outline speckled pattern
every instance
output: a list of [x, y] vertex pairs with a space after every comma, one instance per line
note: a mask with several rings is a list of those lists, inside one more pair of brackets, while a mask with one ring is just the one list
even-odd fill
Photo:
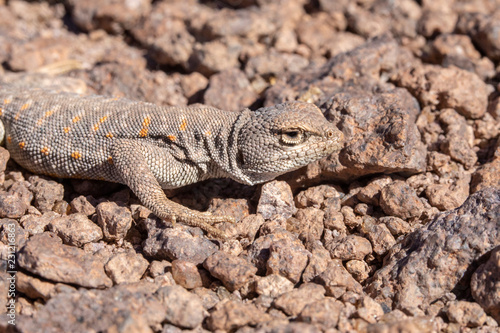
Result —
[[290, 102], [253, 111], [230, 112], [204, 106], [190, 107], [160, 107], [149, 103], [99, 96], [82, 96], [45, 90], [11, 88], [7, 86], [0, 88], [1, 119], [4, 125], [6, 146], [15, 161], [32, 172], [52, 176], [103, 180], [127, 184], [141, 201], [159, 217], [200, 227], [217, 237], [225, 238], [223, 233], [210, 225], [219, 222], [233, 222], [234, 218], [227, 216], [214, 216], [190, 210], [167, 199], [162, 188], [176, 188], [210, 178], [229, 177], [239, 182], [251, 185], [264, 182], [326, 156], [340, 149], [343, 135], [336, 127], [328, 122], [316, 106], [301, 102]]

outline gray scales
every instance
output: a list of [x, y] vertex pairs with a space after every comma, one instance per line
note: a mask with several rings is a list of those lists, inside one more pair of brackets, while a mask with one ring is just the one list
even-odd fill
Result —
[[201, 228], [214, 236], [225, 239], [226, 235], [212, 224], [220, 222], [235, 222], [232, 216], [216, 216], [189, 209], [168, 199], [162, 189], [176, 188], [211, 178], [229, 178], [244, 184], [253, 185], [271, 180], [280, 175], [299, 168], [339, 150], [342, 144], [342, 133], [325, 119], [321, 111], [315, 105], [302, 102], [289, 102], [252, 111], [246, 109], [239, 112], [225, 111], [206, 106], [180, 107], [161, 107], [150, 103], [94, 95], [89, 96], [39, 89], [26, 89], [2, 86], [0, 90], [1, 116], [6, 147], [15, 161], [31, 172], [56, 177], [104, 180], [126, 184], [146, 207], [160, 218]]

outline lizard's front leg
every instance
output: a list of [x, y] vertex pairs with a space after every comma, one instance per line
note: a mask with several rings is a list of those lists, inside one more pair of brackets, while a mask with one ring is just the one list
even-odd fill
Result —
[[209, 233], [219, 238], [226, 239], [225, 233], [214, 227], [211, 224], [222, 222], [235, 222], [234, 218], [230, 216], [215, 216], [210, 214], [198, 212], [185, 207], [168, 199], [148, 164], [145, 154], [147, 154], [147, 148], [139, 142], [135, 142], [130, 140], [117, 140], [113, 145], [111, 153], [113, 164], [118, 174], [126, 185], [128, 185], [143, 204], [159, 217], [171, 221], [174, 226], [176, 221], [184, 223], [191, 226], [199, 227]]

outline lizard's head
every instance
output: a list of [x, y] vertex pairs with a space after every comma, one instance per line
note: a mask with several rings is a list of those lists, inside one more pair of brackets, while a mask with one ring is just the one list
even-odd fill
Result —
[[239, 165], [242, 171], [254, 184], [269, 180], [287, 172], [297, 169], [340, 150], [343, 143], [343, 134], [331, 123], [327, 121], [320, 109], [313, 104], [301, 102], [289, 102], [274, 106], [259, 109], [252, 113], [250, 120], [241, 130], [238, 138], [239, 154]]

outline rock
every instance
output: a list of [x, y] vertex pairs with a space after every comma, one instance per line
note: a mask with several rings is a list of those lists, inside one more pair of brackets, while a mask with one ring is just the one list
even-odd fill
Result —
[[477, 156], [473, 149], [474, 141], [474, 135], [473, 128], [468, 125], [465, 118], [452, 109], [445, 109], [440, 112], [439, 119], [446, 127], [446, 139], [441, 144], [441, 150], [455, 160], [463, 164], [466, 169], [470, 169], [477, 161]]
[[331, 262], [328, 266], [326, 270], [317, 277], [317, 282], [324, 286], [326, 290], [326, 295], [331, 296], [336, 298], [340, 298], [346, 291], [351, 291], [357, 293], [362, 293], [362, 287], [347, 271], [342, 265], [336, 262]]
[[207, 258], [203, 265], [209, 271], [211, 275], [220, 280], [229, 291], [234, 291], [239, 289], [248, 282], [251, 277], [257, 272], [257, 268], [249, 263], [245, 260], [239, 257], [235, 257], [227, 254], [221, 251], [218, 251]]
[[361, 283], [367, 279], [369, 277], [370, 269], [366, 262], [361, 260], [351, 260], [345, 263], [345, 265], [347, 272], [353, 276], [355, 280]]
[[331, 260], [330, 257], [330, 253], [321, 245], [316, 243], [311, 250], [312, 254], [309, 259], [308, 265], [306, 267], [302, 275], [302, 280], [305, 282], [310, 282], [312, 281], [327, 268]]
[[[482, 117], [486, 111], [488, 100], [489, 88], [476, 74], [456, 68], [443, 68], [431, 65], [426, 65], [410, 69], [406, 72], [399, 74], [398, 81], [398, 85], [406, 88], [414, 94], [423, 105], [429, 105], [434, 107], [455, 109], [459, 113], [469, 119], [474, 119]], [[474, 91], [474, 95], [467, 94], [466, 91]]]
[[255, 326], [257, 323], [269, 320], [269, 315], [261, 311], [254, 304], [245, 304], [239, 301], [230, 300], [226, 302], [221, 302], [211, 314], [207, 321], [207, 325], [210, 330], [220, 330], [231, 331], [247, 325]]
[[486, 320], [486, 315], [483, 309], [477, 303], [473, 303], [464, 301], [454, 301], [449, 304], [445, 310], [449, 320], [452, 322], [458, 323], [461, 325], [471, 327], [478, 327], [483, 325]]
[[256, 239], [250, 246], [247, 254], [250, 259], [252, 264], [256, 266], [258, 270], [257, 274], [261, 275], [265, 275], [267, 270], [267, 261], [270, 255], [270, 248], [273, 243], [285, 239], [291, 240], [290, 246], [300, 248], [304, 245], [298, 240], [296, 236], [284, 230], [280, 230], [280, 231], [264, 235]]
[[295, 199], [295, 203], [297, 208], [301, 208], [312, 207], [319, 209], [324, 208], [332, 204], [332, 199], [340, 199], [344, 195], [338, 187], [330, 185], [319, 185], [307, 189], [298, 193]]
[[115, 284], [138, 282], [144, 274], [149, 265], [149, 263], [141, 254], [131, 250], [124, 252], [120, 252], [113, 255], [111, 257], [105, 265], [105, 271]]
[[252, 88], [248, 79], [242, 71], [238, 69], [228, 69], [210, 77], [208, 87], [204, 95], [204, 104], [206, 104], [223, 110], [238, 111], [248, 107], [255, 103], [258, 97], [256, 93]]
[[490, 13], [484, 13], [474, 12], [461, 15], [456, 28], [458, 33], [462, 33], [470, 35], [473, 41], [491, 60], [496, 61], [500, 59], [500, 44], [497, 33], [499, 25], [497, 20], [500, 16], [500, 12], [497, 10], [490, 15]]
[[63, 200], [64, 192], [64, 187], [60, 184], [54, 181], [44, 179], [37, 176], [31, 176], [28, 180], [31, 185], [31, 189], [34, 195], [34, 206], [42, 212], [51, 211], [56, 201], [60, 201]]
[[285, 239], [274, 242], [269, 246], [269, 258], [266, 265], [267, 269], [267, 275], [272, 274], [278, 274], [283, 276], [290, 280], [294, 284], [299, 282], [302, 274], [308, 262], [309, 253], [307, 252], [302, 244], [285, 238]]
[[40, 298], [46, 301], [50, 298], [55, 288], [55, 284], [51, 282], [44, 281], [34, 277], [26, 274], [22, 272], [17, 272], [16, 277], [16, 289], [30, 298], [35, 299]]
[[381, 223], [377, 223], [371, 218], [365, 218], [361, 230], [364, 235], [367, 236], [371, 243], [374, 251], [377, 255], [384, 256], [396, 243], [396, 241], [392, 235], [390, 231], [385, 224]]
[[94, 258], [80, 249], [71, 246], [63, 245], [60, 239], [52, 233], [44, 233], [32, 236], [27, 242], [25, 246], [20, 249], [18, 261], [20, 267], [31, 273], [52, 281], [73, 284], [84, 287], [91, 288], [99, 288], [110, 287], [112, 284], [110, 279], [105, 275], [103, 263]]
[[330, 297], [325, 297], [325, 298], [311, 303], [306, 305], [300, 313], [297, 319], [303, 322], [315, 324], [320, 326], [325, 329], [336, 327], [337, 325], [340, 313], [343, 307], [342, 303]]
[[72, 17], [76, 25], [80, 28], [87, 31], [91, 30], [102, 29], [106, 30], [112, 33], [123, 33], [123, 30], [130, 28], [137, 24], [140, 18], [148, 13], [151, 9], [151, 3], [146, 0], [140, 0], [125, 2], [117, 2], [112, 0], [108, 0], [104, 2], [94, 1], [79, 2], [81, 1], [70, 0], [68, 3], [71, 9]]
[[183, 288], [179, 286], [168, 286], [159, 289], [156, 293], [156, 295], [160, 300], [166, 310], [166, 314], [165, 319], [174, 325], [185, 328], [192, 329], [200, 325], [206, 315], [201, 301], [199, 297], [187, 291]]
[[[220, 39], [207, 42], [202, 44], [196, 43], [194, 48], [192, 58], [189, 60], [197, 64], [195, 66], [196, 71], [208, 77], [219, 72], [239, 67], [239, 62], [238, 60], [242, 46], [236, 39], [229, 38], [227, 39]], [[223, 78], [221, 82], [225, 81]]]
[[404, 181], [396, 181], [386, 186], [381, 190], [380, 205], [384, 212], [388, 215], [399, 217], [403, 219], [407, 219], [420, 216], [424, 212], [424, 207], [421, 201], [418, 197], [413, 189], [408, 186]]
[[348, 235], [344, 237], [325, 242], [325, 248], [329, 251], [331, 256], [333, 259], [348, 260], [354, 260], [352, 259], [363, 260], [367, 254], [372, 253], [372, 247], [370, 243], [366, 238], [354, 235]]
[[89, 216], [93, 215], [96, 211], [95, 206], [94, 208], [93, 202], [95, 202], [94, 198], [90, 196], [86, 197], [82, 195], [77, 197], [70, 202], [71, 211], [74, 213], [81, 213], [87, 216]]
[[78, 213], [76, 214], [72, 214], [68, 216], [63, 216], [51, 219], [48, 225], [48, 230], [53, 232], [61, 238], [65, 244], [81, 247], [86, 243], [98, 241], [104, 236], [101, 228], [90, 220], [84, 214]]
[[[157, 3], [154, 7], [149, 16], [139, 24], [132, 28], [132, 34], [142, 45], [148, 49], [155, 61], [160, 64], [174, 66], [179, 65], [187, 69], [190, 68], [189, 60], [191, 56], [194, 47], [195, 39], [188, 31], [186, 25], [183, 20], [176, 17], [171, 13], [175, 13], [175, 9], [167, 3]], [[193, 8], [194, 11], [199, 8]]]
[[289, 315], [296, 316], [300, 314], [307, 305], [323, 299], [324, 299], [325, 290], [322, 286], [312, 283], [305, 283], [298, 288], [283, 294], [277, 298], [274, 302], [274, 307], [280, 309]]
[[256, 212], [266, 219], [270, 219], [275, 215], [283, 216], [285, 219], [290, 217], [295, 214], [297, 210], [294, 203], [293, 196], [290, 186], [285, 181], [276, 181], [276, 180], [264, 184], [262, 187], [261, 193]]
[[158, 259], [168, 259], [173, 260], [180, 259], [189, 261], [195, 264], [200, 264], [204, 262], [207, 257], [217, 251], [217, 246], [213, 243], [204, 237], [198, 236], [194, 236], [188, 232], [177, 227], [176, 228], [160, 229], [154, 229], [143, 244], [143, 250], [146, 255]]
[[[47, 225], [53, 220], [60, 217], [60, 215], [52, 211], [50, 211], [41, 215], [27, 214], [20, 218], [20, 222], [24, 229], [31, 235], [39, 234], [44, 232]], [[102, 230], [101, 233], [102, 235]]]
[[280, 275], [276, 274], [272, 274], [261, 278], [256, 281], [255, 290], [257, 294], [275, 298], [283, 294], [292, 290], [294, 286], [292, 282], [288, 279]]
[[105, 240], [114, 241], [122, 240], [126, 235], [132, 224], [132, 218], [130, 210], [128, 208], [119, 206], [113, 202], [102, 202], [96, 207], [97, 219], [98, 224], [102, 228]]
[[0, 218], [19, 218], [23, 216], [28, 208], [28, 204], [26, 204], [22, 199], [21, 201], [18, 195], [5, 192], [0, 192]]
[[500, 322], [500, 281], [498, 278], [500, 275], [500, 248], [497, 246], [491, 253], [487, 262], [478, 267], [471, 277], [471, 292], [475, 301], [480, 304], [485, 311], [489, 314], [498, 322]]
[[199, 271], [195, 264], [188, 261], [182, 260], [173, 260], [172, 263], [172, 275], [176, 283], [183, 287], [187, 289], [192, 289], [202, 287], [202, 278]]
[[297, 212], [295, 216], [298, 222], [297, 228], [299, 233], [299, 239], [310, 241], [315, 240], [319, 240], [323, 234], [324, 228], [324, 222], [323, 224], [325, 214], [322, 210], [312, 207], [297, 210]]
[[216, 215], [233, 216], [237, 222], [239, 222], [249, 215], [250, 207], [249, 200], [245, 199], [234, 199], [230, 198], [226, 199], [217, 198], [213, 198], [210, 202], [207, 211]]
[[114, 330], [118, 328], [122, 331], [148, 333], [153, 332], [152, 328], [164, 321], [165, 317], [165, 308], [158, 300], [147, 292], [140, 291], [132, 292], [122, 288], [115, 287], [107, 290], [85, 289], [57, 294], [48, 301], [44, 307], [38, 310], [34, 316], [21, 316], [16, 328], [21, 332], [30, 332], [39, 331], [41, 326], [45, 330], [52, 331], [81, 332], [92, 331], [96, 332]]
[[474, 193], [480, 190], [484, 189], [488, 187], [500, 188], [500, 158], [493, 159], [494, 160], [479, 167], [472, 176], [471, 187], [471, 193]]
[[452, 290], [465, 290], [472, 272], [468, 272], [473, 262], [496, 246], [498, 242], [500, 207], [500, 191], [490, 188], [472, 194], [461, 207], [438, 215], [424, 227], [407, 236], [405, 241], [393, 248], [390, 255], [385, 260], [385, 266], [376, 272], [371, 282], [367, 287], [367, 292], [377, 301], [385, 304], [394, 309], [400, 309], [410, 313], [420, 313], [428, 307], [430, 303], [438, 299]]
[[361, 303], [356, 313], [356, 316], [365, 320], [370, 323], [376, 323], [379, 319], [384, 313], [383, 309], [380, 304], [379, 304], [369, 297], [365, 296], [360, 303]]

